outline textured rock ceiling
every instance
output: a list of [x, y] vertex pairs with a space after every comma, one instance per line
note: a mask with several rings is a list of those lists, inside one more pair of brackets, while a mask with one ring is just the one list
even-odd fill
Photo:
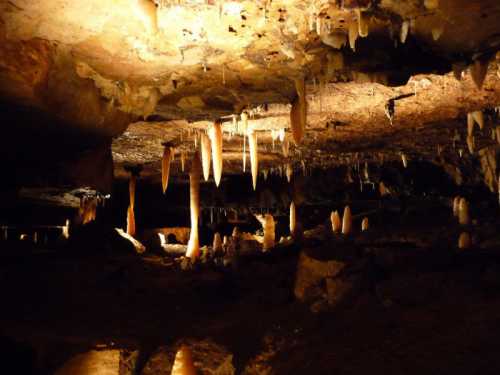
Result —
[[[449, 120], [463, 119], [467, 111], [500, 105], [500, 87], [496, 54], [500, 45], [500, 3], [496, 0], [426, 0], [248, 1], [84, 0], [12, 0], [0, 2], [0, 94], [2, 101], [48, 113], [69, 128], [104, 137], [121, 135], [130, 123], [144, 119], [156, 124], [135, 124], [114, 146], [114, 155], [119, 165], [137, 162], [154, 164], [152, 159], [161, 155], [160, 141], [173, 140], [189, 151], [187, 140], [192, 129], [205, 129], [208, 122], [221, 117], [228, 119], [244, 110], [256, 111], [264, 161], [276, 159], [270, 133], [263, 130], [288, 128], [290, 104], [296, 96], [294, 79], [305, 79], [309, 109], [307, 132], [303, 145], [293, 150], [292, 157], [311, 161], [321, 153], [329, 158], [332, 152], [383, 149], [397, 154], [404, 149], [415, 153], [425, 151], [412, 142], [404, 142], [404, 134], [420, 134], [418, 129]], [[384, 106], [388, 99], [416, 91], [417, 95], [397, 102], [395, 124], [391, 128], [384, 113]], [[466, 67], [490, 67], [483, 89], [476, 88]], [[226, 160], [240, 160], [241, 137], [236, 136], [225, 145]], [[462, 81], [453, 79], [452, 68]]]

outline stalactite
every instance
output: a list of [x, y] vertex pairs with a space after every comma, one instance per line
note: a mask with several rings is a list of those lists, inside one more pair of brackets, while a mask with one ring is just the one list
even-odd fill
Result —
[[196, 375], [197, 373], [196, 368], [195, 370], [194, 364], [191, 353], [188, 347], [183, 346], [177, 351], [172, 368], [171, 375]]
[[221, 235], [217, 232], [216, 232], [213, 239], [213, 252], [218, 253], [218, 252], [222, 252], [222, 242]]
[[458, 213], [458, 218], [459, 224], [463, 225], [467, 225], [470, 223], [469, 210], [468, 203], [465, 198], [461, 198], [459, 202]]
[[472, 243], [470, 234], [467, 232], [462, 232], [459, 237], [458, 242], [458, 248], [461, 249], [468, 249], [471, 247]]
[[473, 113], [467, 113], [467, 134], [468, 136], [472, 136], [473, 135], [474, 125], [474, 118], [472, 114]]
[[400, 40], [403, 45], [406, 41], [409, 30], [410, 23], [408, 20], [404, 20], [401, 26]]
[[290, 233], [292, 237], [295, 237], [296, 233], [296, 227], [297, 223], [296, 214], [296, 208], [294, 202], [292, 201], [290, 205], [289, 221], [289, 225]]
[[292, 103], [292, 107], [290, 113], [290, 122], [293, 138], [296, 145], [300, 144], [305, 130], [307, 119], [307, 104], [306, 97], [305, 82], [303, 78], [301, 79], [296, 79], [295, 84], [297, 95]]
[[288, 158], [289, 156], [289, 148], [290, 144], [288, 139], [284, 139], [286, 140], [282, 143], [282, 153], [285, 158]]
[[290, 164], [291, 163], [286, 163], [285, 172], [288, 183], [290, 183], [292, 178], [293, 172], [293, 170]]
[[350, 48], [354, 51], [356, 50], [356, 42], [359, 35], [358, 26], [355, 22], [351, 22], [349, 25], [349, 31], [348, 29], [349, 35], [349, 44]]
[[223, 163], [222, 154], [222, 126], [220, 121], [215, 121], [210, 130], [210, 136], [212, 152], [213, 173], [216, 186], [219, 186], [222, 174]]
[[190, 236], [187, 248], [186, 255], [188, 257], [194, 259], [198, 258], [200, 254], [198, 226], [200, 209], [200, 185], [201, 163], [199, 157], [198, 152], [195, 152], [191, 164], [191, 169], [189, 174], [190, 182], [190, 205], [191, 227]]
[[132, 174], [130, 177], [129, 182], [129, 203], [133, 210], [135, 207], [135, 202], [136, 182], [136, 176]]
[[278, 133], [278, 137], [280, 141], [280, 142], [284, 142], [285, 138], [285, 130], [286, 129], [283, 128], [279, 129]]
[[162, 189], [163, 193], [165, 193], [168, 186], [170, 167], [173, 151], [172, 152], [172, 147], [168, 146], [164, 146], [164, 150], [162, 160]]
[[358, 25], [358, 30], [359, 36], [363, 37], [367, 37], [369, 34], [369, 22], [365, 14], [361, 12], [362, 11], [358, 8], [355, 10], [357, 11]]
[[468, 148], [468, 149], [471, 155], [474, 154], [475, 148], [475, 140], [474, 136], [467, 136], [466, 140]]
[[330, 217], [331, 222], [332, 230], [334, 233], [337, 233], [341, 231], [341, 226], [342, 226], [340, 217], [338, 211], [332, 211]]
[[135, 0], [135, 7], [136, 13], [149, 31], [155, 34], [158, 30], [157, 13], [157, 9], [154, 1], [148, 0]]
[[342, 234], [346, 235], [350, 234], [350, 233], [352, 229], [352, 218], [351, 211], [349, 206], [345, 206], [342, 222]]
[[361, 230], [364, 231], [368, 231], [369, 227], [369, 219], [366, 217], [364, 217], [361, 224]]
[[475, 111], [471, 113], [473, 119], [478, 125], [481, 131], [484, 127], [484, 116], [482, 111]]
[[256, 190], [257, 181], [258, 173], [258, 147], [257, 136], [256, 132], [250, 129], [248, 133], [248, 138], [250, 155], [251, 171], [252, 177], [253, 189]]
[[500, 126], [496, 126], [495, 130], [496, 134], [497, 143], [500, 145]]
[[201, 136], [201, 148], [202, 164], [204, 180], [208, 181], [210, 173], [211, 155], [211, 146], [209, 137], [204, 133], [202, 133]]
[[408, 164], [408, 162], [406, 154], [402, 153], [401, 156], [402, 161], [404, 168], [407, 168]]
[[440, 24], [440, 25], [433, 27], [431, 31], [432, 35], [434, 41], [436, 41], [440, 38], [444, 31], [444, 25]]
[[186, 152], [183, 150], [182, 149], [180, 153], [181, 167], [181, 171], [184, 172], [185, 172], [185, 166]]
[[489, 62], [488, 60], [482, 60], [478, 59], [473, 62], [469, 67], [471, 76], [473, 81], [478, 89], [481, 89], [485, 79], [487, 73]]

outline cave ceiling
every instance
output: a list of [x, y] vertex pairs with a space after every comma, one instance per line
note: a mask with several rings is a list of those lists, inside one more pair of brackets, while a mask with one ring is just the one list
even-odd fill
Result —
[[[500, 3], [496, 0], [408, 0], [276, 1], [120, 0], [12, 0], [0, 2], [0, 99], [9, 106], [34, 109], [48, 116], [49, 120], [29, 125], [41, 133], [50, 121], [76, 132], [113, 140], [115, 176], [125, 176], [123, 167], [129, 164], [145, 164], [144, 175], [159, 178], [162, 141], [174, 142], [180, 152], [192, 152], [197, 137], [216, 119], [224, 120], [224, 158], [230, 172], [241, 171], [242, 138], [232, 117], [246, 110], [258, 133], [262, 165], [292, 161], [321, 165], [348, 160], [341, 153], [369, 155], [374, 160], [381, 151], [396, 157], [403, 152], [416, 157], [435, 155], [438, 148], [457, 156], [460, 149], [465, 149], [465, 120], [467, 112], [485, 109], [493, 113], [500, 104], [500, 77], [498, 52], [500, 45]], [[307, 127], [302, 144], [294, 146], [290, 134], [290, 104], [297, 95], [295, 81], [305, 79], [308, 108]], [[487, 128], [476, 140], [479, 149], [494, 144]], [[389, 100], [402, 96], [396, 103], [392, 125], [384, 111]], [[458, 130], [462, 144], [451, 147]], [[281, 129], [285, 129], [285, 143], [276, 138]], [[289, 139], [291, 146], [284, 156], [283, 146]], [[483, 85], [481, 75], [487, 70]]]

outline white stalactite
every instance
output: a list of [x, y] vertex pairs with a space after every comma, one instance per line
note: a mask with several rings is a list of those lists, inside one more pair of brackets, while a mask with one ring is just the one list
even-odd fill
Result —
[[210, 135], [212, 154], [213, 171], [215, 183], [217, 187], [219, 186], [222, 174], [223, 163], [222, 154], [222, 126], [220, 122], [216, 120], [210, 129]]
[[408, 35], [410, 23], [408, 20], [404, 20], [401, 26], [400, 39], [400, 40], [403, 45], [406, 41]]
[[204, 133], [202, 133], [201, 136], [201, 148], [202, 164], [204, 180], [208, 181], [210, 173], [211, 159], [211, 145], [209, 137]]
[[256, 132], [250, 129], [248, 133], [248, 137], [250, 157], [251, 169], [253, 189], [256, 190], [258, 173], [258, 145], [257, 136]]

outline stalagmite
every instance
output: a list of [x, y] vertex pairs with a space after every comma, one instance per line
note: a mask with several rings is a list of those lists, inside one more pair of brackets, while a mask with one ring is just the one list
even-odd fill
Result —
[[208, 136], [202, 132], [201, 137], [201, 148], [202, 164], [204, 180], [208, 181], [210, 173], [211, 155], [211, 149], [210, 140]]
[[288, 183], [290, 183], [292, 178], [293, 172], [293, 170], [290, 164], [291, 163], [287, 163], [285, 169], [286, 167], [285, 171]]
[[135, 9], [136, 13], [141, 20], [149, 31], [155, 34], [158, 30], [157, 13], [157, 9], [154, 1], [150, 0], [135, 0]]
[[217, 187], [219, 186], [222, 174], [223, 161], [222, 156], [222, 126], [220, 121], [215, 121], [210, 130], [210, 135], [212, 154], [213, 172], [215, 183]]
[[359, 36], [363, 37], [367, 37], [369, 33], [369, 26], [367, 17], [363, 14], [359, 8], [356, 9], [357, 12], [358, 24], [358, 30]]
[[489, 63], [488, 60], [482, 60], [478, 59], [473, 62], [469, 67], [471, 76], [473, 81], [478, 89], [481, 89], [485, 79], [487, 72]]
[[162, 189], [163, 193], [165, 193], [168, 186], [170, 167], [173, 151], [172, 147], [165, 145], [164, 147], [164, 151], [162, 159]]
[[292, 201], [290, 205], [289, 222], [290, 233], [292, 237], [294, 237], [296, 233], [296, 209], [294, 202]]
[[307, 118], [307, 107], [305, 87], [305, 82], [303, 78], [295, 80], [295, 84], [297, 95], [292, 103], [292, 107], [290, 113], [290, 124], [294, 141], [298, 145], [301, 141], [305, 130]]
[[408, 164], [408, 160], [407, 159], [406, 154], [402, 153], [401, 156], [402, 161], [404, 168], [407, 168]]
[[400, 39], [400, 40], [403, 45], [406, 41], [409, 29], [410, 22], [408, 20], [404, 20], [401, 26]]
[[475, 148], [475, 140], [474, 136], [467, 136], [466, 140], [469, 152], [471, 153], [469, 154], [474, 154]]
[[368, 231], [369, 227], [369, 219], [366, 217], [364, 217], [361, 224], [361, 230], [364, 231]]
[[458, 218], [459, 224], [463, 225], [467, 225], [470, 223], [469, 210], [468, 203], [465, 198], [461, 198], [459, 202], [458, 213]]
[[344, 212], [342, 222], [342, 234], [347, 235], [351, 232], [352, 226], [352, 218], [351, 211], [349, 206], [346, 206], [344, 210]]
[[213, 239], [213, 251], [216, 252], [221, 252], [222, 250], [222, 240], [221, 235], [217, 232], [216, 232]]
[[191, 226], [190, 237], [188, 243], [186, 254], [187, 257], [194, 259], [199, 258], [200, 253], [198, 227], [200, 207], [199, 209], [200, 201], [200, 183], [201, 165], [198, 152], [195, 152], [192, 160], [190, 174], [189, 172], [190, 184], [190, 206]]
[[337, 233], [341, 231], [341, 220], [338, 211], [332, 211], [330, 218], [332, 227], [332, 231], [335, 233]]
[[251, 169], [253, 189], [256, 190], [257, 181], [258, 173], [258, 153], [257, 134], [251, 128], [248, 133], [248, 137], [250, 157]]
[[456, 217], [458, 217], [459, 207], [460, 200], [461, 198], [460, 196], [456, 196], [453, 200], [453, 205], [452, 203], [453, 211], [453, 215]]
[[471, 247], [472, 243], [470, 234], [467, 232], [462, 232], [459, 237], [458, 242], [458, 248], [461, 249], [468, 249]]
[[481, 130], [483, 130], [484, 126], [484, 116], [482, 111], [475, 111], [471, 113], [473, 119], [478, 125]]
[[[68, 239], [69, 238], [70, 222], [68, 218], [65, 222], [65, 224], [62, 228], [62, 236], [66, 239]], [[5, 239], [7, 239], [6, 237]]]
[[269, 250], [273, 248], [275, 244], [275, 222], [273, 216], [269, 214], [264, 215], [264, 219], [261, 223], [263, 227], [264, 232], [263, 249], [265, 251]]
[[172, 367], [171, 375], [197, 375], [197, 372], [195, 368], [191, 353], [188, 347], [182, 346], [177, 352], [175, 358], [174, 363]]
[[349, 25], [349, 45], [352, 50], [355, 51], [356, 47], [356, 41], [359, 35], [358, 26], [355, 22], [351, 22]]

